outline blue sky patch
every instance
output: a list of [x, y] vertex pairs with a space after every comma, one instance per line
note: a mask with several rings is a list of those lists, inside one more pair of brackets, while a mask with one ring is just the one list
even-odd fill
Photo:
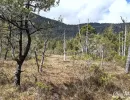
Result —
[[128, 2], [130, 2], [130, 0], [125, 0]]

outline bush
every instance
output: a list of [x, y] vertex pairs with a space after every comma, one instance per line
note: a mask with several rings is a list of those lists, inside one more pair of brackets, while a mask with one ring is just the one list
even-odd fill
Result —
[[109, 74], [105, 72], [102, 71], [99, 66], [95, 65], [92, 65], [90, 68], [90, 72], [92, 73], [89, 79], [90, 81], [91, 82], [98, 86], [103, 86], [104, 87], [110, 83], [112, 78], [111, 74]]
[[125, 56], [126, 57], [123, 56], [115, 55], [113, 59], [115, 60], [117, 64], [124, 67], [126, 62], [127, 57]]
[[4, 70], [0, 70], [0, 84], [3, 85], [10, 83], [9, 82], [9, 80], [6, 73], [5, 74]]

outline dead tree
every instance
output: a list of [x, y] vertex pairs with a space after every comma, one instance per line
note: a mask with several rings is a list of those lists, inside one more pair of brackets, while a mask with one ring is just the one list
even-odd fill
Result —
[[122, 38], [122, 57], [124, 54], [124, 44], [123, 35]]
[[104, 55], [104, 45], [101, 45], [101, 65], [100, 63], [101, 67], [103, 67]]
[[126, 22], [121, 16], [121, 19], [124, 25], [124, 43], [123, 52], [123, 56], [127, 55], [126, 54], [126, 39], [127, 31]]
[[130, 45], [128, 49], [128, 54], [126, 64], [126, 73], [129, 73], [130, 71]]
[[44, 48], [42, 53], [42, 57], [40, 67], [40, 71], [42, 72], [44, 70], [42, 70], [44, 62], [45, 56], [45, 55], [47, 48], [48, 39], [46, 39], [44, 43]]
[[120, 45], [120, 32], [119, 34], [119, 48], [118, 53], [120, 57], [121, 53], [121, 51], [120, 48], [121, 50]]
[[104, 51], [102, 49], [101, 54], [101, 67], [103, 67], [103, 63], [104, 57]]
[[88, 28], [89, 18], [87, 24], [86, 37], [86, 53], [88, 53]]
[[83, 52], [83, 47], [82, 42], [82, 38], [80, 30], [80, 19], [79, 21], [78, 29], [79, 31], [79, 41], [81, 49], [82, 54]]
[[4, 60], [7, 60], [8, 52], [9, 52], [9, 48], [7, 47], [4, 57]]
[[41, 63], [39, 65], [38, 55], [37, 54], [37, 50], [35, 48], [35, 58], [38, 69], [38, 72], [42, 72], [44, 70], [42, 69], [44, 64], [45, 55], [47, 48], [48, 39], [46, 39], [44, 43], [44, 47], [42, 53]]
[[64, 61], [66, 61], [66, 35], [65, 37], [66, 34], [64, 29], [64, 42], [63, 46], [64, 54]]
[[37, 53], [36, 47], [34, 52], [35, 56], [35, 59], [37, 67], [38, 73], [39, 71], [39, 66]]
[[2, 55], [2, 50], [3, 46], [2, 43], [2, 38], [0, 41], [0, 59]]
[[126, 56], [126, 47], [127, 35], [127, 29], [126, 22], [123, 24], [125, 24], [125, 28], [124, 32], [125, 30], [125, 34], [124, 47], [124, 56]]

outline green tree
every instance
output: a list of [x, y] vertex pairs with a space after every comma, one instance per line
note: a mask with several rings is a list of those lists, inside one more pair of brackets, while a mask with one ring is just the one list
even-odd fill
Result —
[[103, 36], [101, 40], [102, 41], [100, 41], [103, 46], [104, 50], [104, 57], [105, 55], [108, 60], [113, 60], [114, 56], [118, 54], [119, 47], [119, 43], [118, 34], [114, 33], [113, 31], [113, 27], [111, 26], [107, 28], [104, 30]]
[[[89, 35], [94, 34], [96, 34], [96, 31], [94, 27], [92, 27], [89, 23], [88, 26], [88, 33]], [[82, 25], [80, 32], [81, 30], [81, 35], [85, 36], [86, 35], [87, 27], [85, 24], [83, 27]]]
[[[14, 82], [16, 86], [19, 86], [20, 84], [21, 69], [22, 65], [26, 58], [30, 49], [31, 43], [31, 34], [32, 34], [43, 29], [43, 28], [36, 27], [33, 23], [32, 20], [33, 16], [32, 18], [31, 12], [34, 12], [38, 10], [38, 11], [42, 10], [47, 11], [53, 6], [57, 3], [59, 3], [59, 0], [58, 2], [55, 0], [38, 0], [1, 0], [0, 3], [0, 19], [3, 20], [9, 24], [13, 25], [13, 28], [14, 26], [16, 30], [14, 32], [18, 34], [19, 45], [18, 52], [18, 56], [14, 58], [17, 63], [17, 66], [15, 76], [15, 82]], [[23, 33], [27, 38], [27, 42], [23, 49]], [[11, 28], [10, 31], [12, 30]], [[45, 27], [44, 28], [45, 30]]]
[[55, 51], [57, 54], [63, 54], [63, 42], [61, 40], [57, 40], [56, 42], [56, 46]]
[[[90, 25], [88, 23], [87, 27], [86, 25], [82, 26], [80, 30], [80, 35], [79, 32], [76, 36], [76, 39], [80, 42], [77, 44], [81, 45], [83, 50], [86, 49], [87, 52], [85, 53], [89, 53], [90, 49], [89, 51], [90, 39], [93, 38], [94, 34], [96, 34], [96, 30]], [[87, 31], [88, 28], [88, 33]], [[79, 47], [80, 47], [80, 46], [79, 45]]]

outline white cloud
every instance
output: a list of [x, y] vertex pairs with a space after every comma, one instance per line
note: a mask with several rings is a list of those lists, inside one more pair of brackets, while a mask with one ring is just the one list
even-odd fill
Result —
[[125, 18], [126, 17], [127, 17], [129, 22], [130, 18], [130, 4], [125, 0], [61, 0], [59, 6], [51, 9], [49, 12], [45, 12], [41, 11], [40, 14], [41, 15], [52, 19], [56, 18], [57, 20], [59, 16], [62, 15], [64, 20], [63, 21], [64, 23], [71, 24], [77, 24], [79, 19], [80, 19], [80, 22], [83, 23], [87, 22], [88, 17], [89, 18], [91, 22], [104, 22], [117, 23], [121, 22], [120, 17], [121, 16]]
[[120, 16], [124, 17], [125, 19], [127, 16], [127, 21], [129, 21], [130, 19], [130, 4], [128, 3], [126, 2], [128, 1], [122, 0], [115, 0], [111, 5], [109, 8], [109, 13], [103, 14], [103, 19], [102, 19], [98, 22], [105, 22], [116, 23], [120, 23], [121, 21]]

